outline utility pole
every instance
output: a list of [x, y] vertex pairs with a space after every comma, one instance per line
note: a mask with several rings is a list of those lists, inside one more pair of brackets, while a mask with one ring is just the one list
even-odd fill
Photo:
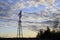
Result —
[[18, 15], [19, 16], [18, 20], [19, 18], [18, 23], [18, 29], [17, 34], [18, 38], [22, 38], [23, 36], [22, 26], [21, 23], [22, 11], [22, 9]]

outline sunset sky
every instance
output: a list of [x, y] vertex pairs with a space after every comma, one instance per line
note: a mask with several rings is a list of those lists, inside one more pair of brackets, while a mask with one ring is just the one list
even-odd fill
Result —
[[43, 22], [48, 21], [52, 21], [56, 18], [59, 18], [60, 20], [60, 0], [0, 0], [0, 37], [4, 37], [2, 36], [7, 37], [17, 37], [17, 33], [18, 23], [18, 14], [20, 11], [21, 9], [22, 11], [22, 20], [21, 18], [22, 22], [23, 32], [23, 37], [35, 37], [37, 34], [40, 28], [41, 29], [46, 29], [46, 28], [47, 25], [51, 25], [50, 29], [51, 28], [52, 28], [53, 25], [49, 24], [50, 23], [46, 24], [43, 24]]

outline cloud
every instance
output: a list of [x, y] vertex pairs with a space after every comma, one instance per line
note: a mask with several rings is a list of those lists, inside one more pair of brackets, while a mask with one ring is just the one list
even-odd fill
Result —
[[[45, 20], [43, 19], [47, 19], [48, 18], [44, 18], [40, 16], [42, 14], [32, 13], [31, 14], [27, 13], [26, 14], [24, 13], [23, 12], [22, 20], [22, 24], [23, 28], [27, 28], [34, 31], [37, 31], [41, 28], [46, 28], [42, 26], [41, 22]], [[28, 14], [31, 16], [26, 17], [27, 15]], [[25, 14], [25, 16], [23, 15]]]
[[[39, 28], [43, 27], [43, 30], [44, 28], [46, 29], [46, 26], [49, 26], [50, 27], [50, 25], [51, 25], [52, 28], [53, 24], [41, 24], [41, 22], [50, 20], [50, 21], [54, 21], [55, 18], [60, 18], [60, 14], [59, 13], [55, 13], [55, 11], [58, 12], [58, 9], [54, 8], [53, 10], [51, 9], [52, 11], [48, 10], [41, 11], [41, 13], [39, 14], [38, 13], [23, 13], [23, 15], [26, 15], [22, 17], [22, 21], [26, 21], [26, 23], [25, 24], [23, 23], [24, 26], [23, 27], [25, 26], [26, 28], [31, 29], [31, 30], [38, 31], [39, 30]], [[57, 9], [54, 11], [54, 9]], [[29, 15], [28, 17], [27, 15]], [[39, 22], [37, 23], [37, 22]], [[38, 24], [40, 24], [38, 25]], [[59, 17], [58, 16], [59, 16]], [[60, 19], [59, 19], [60, 20]], [[27, 24], [26, 24], [27, 23]], [[30, 25], [31, 24], [31, 25]], [[36, 24], [37, 24], [37, 25]], [[35, 28], [34, 28], [35, 27]]]
[[12, 8], [16, 9], [14, 8], [19, 9], [20, 9], [28, 7], [28, 8], [31, 7], [39, 7], [37, 6], [47, 4], [45, 0], [41, 0], [35, 1], [37, 0], [30, 0], [32, 1], [28, 0], [29, 1], [24, 2], [26, 1], [18, 2], [14, 5], [13, 6]]
[[16, 2], [15, 5], [14, 5], [10, 8], [14, 10], [18, 10], [24, 8], [25, 8], [25, 6], [23, 2]]
[[0, 6], [8, 6], [10, 4], [6, 3], [2, 2], [4, 1], [0, 1]]
[[29, 7], [33, 7], [32, 6], [36, 7], [40, 5], [40, 4], [43, 5], [48, 6], [49, 5], [53, 5], [55, 2], [55, 0], [30, 0], [32, 1], [27, 1], [27, 2], [29, 5]]
[[[40, 5], [44, 5], [49, 8], [49, 6], [51, 6], [50, 4], [54, 4], [55, 1], [54, 0], [52, 1], [52, 0], [49, 0], [49, 1], [47, 0], [46, 2], [45, 0], [38, 0], [38, 1], [37, 0], [31, 0], [31, 1], [28, 0], [28, 1], [25, 2], [23, 1], [22, 2], [17, 2], [13, 5], [12, 6], [7, 13], [9, 13], [8, 15], [11, 15], [10, 17], [14, 19], [15, 15], [17, 20], [17, 16], [16, 16], [15, 11], [26, 8], [26, 5], [27, 7], [33, 7], [33, 6], [36, 7]], [[22, 21], [40, 22], [45, 20], [52, 20], [53, 15], [51, 16], [51, 14], [48, 13], [50, 10], [52, 10], [51, 12], [54, 12], [57, 11], [57, 9], [53, 8], [54, 7], [54, 5], [52, 5], [52, 7], [50, 7], [51, 8], [50, 10], [47, 10], [47, 8], [46, 9], [45, 12], [42, 12], [41, 14], [38, 14], [38, 13], [32, 13], [30, 14], [30, 13], [23, 13]], [[30, 16], [27, 16], [27, 14]], [[54, 9], [52, 10], [52, 8]], [[51, 3], [52, 2], [52, 3]], [[17, 12], [18, 13], [18, 12]]]
[[[7, 13], [9, 14], [7, 15], [11, 15], [13, 16], [9, 16], [12, 17], [14, 16], [12, 14], [17, 10], [18, 10], [28, 7], [36, 7], [40, 5], [40, 4], [43, 5], [44, 4], [45, 5], [46, 3], [46, 6], [48, 1], [50, 4], [50, 2], [54, 3], [54, 0], [53, 1], [51, 0], [52, 1], [48, 0], [50, 1], [47, 0], [47, 3], [45, 0], [37, 0], [39, 1], [35, 0], [30, 0], [32, 1], [29, 0], [28, 1], [24, 2], [26, 1], [18, 2], [17, 2], [13, 5], [12, 6]], [[8, 2], [7, 4], [9, 5]], [[4, 3], [4, 5], [5, 5], [5, 4]], [[28, 5], [28, 6], [27, 7], [27, 5]]]
[[0, 17], [10, 17], [11, 15], [10, 16], [8, 12], [10, 8], [10, 6], [7, 2], [1, 1], [0, 2]]
[[[53, 8], [54, 7], [54, 5], [50, 5], [51, 3], [52, 2], [52, 4], [54, 4], [55, 3], [55, 0], [52, 1], [52, 0], [50, 0], [49, 1], [47, 0], [45, 1], [45, 0], [32, 0], [30, 1], [30, 0], [27, 0], [26, 2], [25, 1], [22, 1], [22, 2], [17, 2], [11, 7], [11, 9], [9, 10], [9, 14], [13, 14], [15, 11], [20, 10], [25, 8], [30, 8], [30, 7], [38, 7], [39, 5], [45, 5], [46, 6], [46, 10], [49, 9], [49, 7], [51, 6], [50, 10], [51, 12], [55, 12], [57, 9]], [[52, 8], [53, 8], [53, 9]], [[52, 11], [51, 11], [52, 10]]]

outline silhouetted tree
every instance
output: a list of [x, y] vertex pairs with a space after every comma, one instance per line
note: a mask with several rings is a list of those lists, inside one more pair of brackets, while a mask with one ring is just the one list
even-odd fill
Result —
[[37, 36], [35, 37], [39, 38], [40, 38], [40, 37], [43, 33], [44, 32], [40, 29]]
[[[36, 38], [40, 38], [42, 40], [60, 40], [60, 32], [58, 31], [59, 32], [55, 32], [55, 30], [52, 31], [52, 33], [47, 25], [47, 29], [44, 33], [40, 34], [39, 32]], [[40, 30], [40, 32], [41, 32], [41, 31]]]

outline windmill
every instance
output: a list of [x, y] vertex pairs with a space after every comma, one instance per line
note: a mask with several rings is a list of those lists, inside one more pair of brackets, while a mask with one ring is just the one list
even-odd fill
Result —
[[19, 16], [18, 25], [17, 35], [19, 38], [24, 36], [23, 35], [23, 34], [21, 22], [22, 13], [22, 9], [18, 15]]

